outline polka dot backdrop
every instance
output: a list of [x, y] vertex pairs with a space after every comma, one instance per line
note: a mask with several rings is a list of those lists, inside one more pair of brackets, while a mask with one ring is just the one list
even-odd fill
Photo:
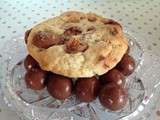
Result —
[[65, 11], [72, 10], [77, 10], [87, 12], [94, 12], [103, 16], [115, 19], [125, 26], [130, 30], [137, 33], [137, 35], [144, 36], [146, 37], [144, 39], [147, 46], [148, 46], [148, 50], [152, 51], [156, 55], [160, 56], [159, 49], [160, 51], [160, 1], [158, 0], [145, 0], [141, 1], [137, 0], [81, 0], [45, 0], [0, 0], [0, 38], [1, 42], [0, 47], [1, 49], [2, 47], [6, 41], [18, 36], [23, 36], [25, 31], [35, 25], [42, 21], [60, 14], [61, 13]]
[[77, 10], [87, 12], [93, 12], [97, 13], [106, 17], [112, 18], [117, 20], [127, 27], [131, 30], [137, 32], [138, 34], [146, 37], [148, 41], [147, 42], [149, 48], [154, 51], [154, 53], [159, 55], [160, 44], [160, 34], [159, 36], [160, 30], [160, 1], [156, 0], [146, 0], [142, 1], [134, 0], [135, 1], [128, 0], [130, 1], [122, 0], [115, 1], [103, 0], [99, 1], [93, 0], [92, 1], [88, 0], [79, 0], [75, 2], [74, 0], [62, 0], [64, 1], [56, 0], [16, 0], [12, 1], [6, 0], [1, 0], [0, 3], [1, 7], [0, 8], [0, 26], [4, 29], [0, 29], [0, 39], [3, 41], [9, 40], [13, 37], [18, 36], [22, 36], [26, 30], [30, 28], [41, 21], [45, 20], [48, 18], [53, 17], [65, 11], [70, 10]]

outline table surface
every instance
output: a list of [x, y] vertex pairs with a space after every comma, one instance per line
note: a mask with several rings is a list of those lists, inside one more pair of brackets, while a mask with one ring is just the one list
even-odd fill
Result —
[[[147, 38], [146, 43], [147, 48], [151, 51], [158, 56], [160, 56], [160, 51], [159, 53], [160, 47], [160, 0], [103, 0], [76, 0], [77, 1], [71, 0], [33, 0], [0, 0], [0, 42], [1, 40], [0, 49], [5, 45], [4, 43], [14, 37], [23, 35], [25, 31], [41, 21], [46, 20], [46, 19], [57, 15], [65, 11], [70, 10], [78, 10], [86, 12], [94, 12], [101, 15], [118, 20], [118, 21], [131, 30], [137, 32], [138, 34]], [[20, 120], [16, 113], [10, 110], [4, 103], [0, 95], [0, 120]], [[152, 114], [147, 120], [160, 120], [160, 103], [158, 103]], [[0, 51], [0, 55], [4, 56], [2, 54]]]

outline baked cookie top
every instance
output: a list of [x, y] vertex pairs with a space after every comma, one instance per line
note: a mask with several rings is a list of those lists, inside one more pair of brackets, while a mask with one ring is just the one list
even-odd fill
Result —
[[104, 18], [93, 13], [85, 13], [73, 11], [69, 11], [71, 12], [66, 12], [57, 17], [52, 18], [37, 25], [33, 27], [27, 39], [27, 46], [29, 53], [39, 64], [42, 69], [48, 71], [65, 76], [74, 78], [85, 77], [90, 77], [96, 75], [101, 75], [105, 73], [111, 69], [116, 66], [116, 65], [121, 59], [127, 50], [128, 46], [127, 40], [123, 33], [121, 25], [115, 21], [110, 19]]

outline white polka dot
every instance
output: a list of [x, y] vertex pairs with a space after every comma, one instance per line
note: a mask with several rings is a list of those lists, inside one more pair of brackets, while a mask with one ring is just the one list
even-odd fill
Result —
[[8, 16], [11, 16], [11, 13], [9, 13]]
[[25, 28], [27, 28], [27, 25], [24, 25], [26, 26], [22, 26]]
[[122, 21], [121, 17], [120, 19], [119, 17], [118, 21]]
[[77, 3], [74, 3], [74, 6], [77, 6]]
[[103, 14], [107, 13], [105, 12], [107, 11], [102, 11]]
[[6, 24], [5, 20], [3, 23], [2, 21], [2, 24]]
[[132, 23], [130, 22], [128, 22], [128, 25], [132, 25]]
[[143, 14], [140, 14], [141, 17], [143, 17]]
[[5, 13], [9, 11], [5, 10], [3, 12]]
[[138, 20], [138, 18], [134, 18], [134, 20]]
[[122, 9], [126, 9], [127, 8], [123, 6]]
[[143, 5], [140, 6], [143, 7], [144, 7], [144, 3]]
[[30, 7], [26, 6], [25, 9], [28, 9]]
[[154, 7], [159, 7], [156, 5], [154, 5]]
[[16, 33], [16, 31], [12, 31], [12, 33]]
[[23, 16], [27, 15], [25, 14], [27, 13], [22, 13]]
[[117, 3], [113, 4], [116, 6], [117, 6]]
[[106, 5], [102, 4], [101, 4], [102, 7]]
[[134, 11], [136, 10], [131, 10], [132, 13], [136, 12]]
[[155, 30], [157, 30], [157, 27], [152, 28]]
[[5, 36], [1, 36], [1, 39], [5, 38]]
[[147, 11], [145, 11], [145, 13], [150, 13]]
[[[84, 8], [79, 8], [82, 10], [84, 10]], [[69, 7], [68, 10], [70, 9]]]
[[114, 16], [115, 15], [111, 15], [112, 19]]
[[16, 22], [19, 24], [21, 24], [21, 21]]
[[20, 4], [20, 6], [24, 6], [24, 4]]
[[125, 16], [130, 16], [127, 14], [125, 14]]
[[32, 18], [30, 17], [26, 18], [29, 20]]
[[34, 24], [38, 22], [37, 21], [33, 21]]
[[135, 4], [137, 4], [137, 2], [135, 1], [132, 2]]
[[35, 14], [39, 16], [40, 14], [41, 13], [37, 13]]
[[131, 4], [128, 4], [128, 6], [131, 6]]
[[46, 19], [46, 17], [41, 17], [44, 19]]
[[152, 32], [148, 32], [149, 35], [152, 35]]
[[149, 23], [145, 22], [144, 21], [144, 25], [147, 25]]
[[120, 13], [120, 10], [118, 10], [117, 13]]

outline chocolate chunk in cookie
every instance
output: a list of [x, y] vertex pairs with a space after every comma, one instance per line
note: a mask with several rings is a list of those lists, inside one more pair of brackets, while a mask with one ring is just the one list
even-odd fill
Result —
[[81, 29], [75, 26], [74, 26], [72, 27], [71, 27], [65, 30], [64, 35], [66, 36], [77, 35], [82, 33], [82, 31], [80, 30]]
[[110, 34], [114, 36], [116, 36], [118, 33], [119, 32], [117, 28], [113, 26], [114, 27], [110, 28]]
[[54, 34], [50, 32], [46, 31], [39, 31], [33, 38], [33, 44], [36, 46], [40, 48], [45, 48], [46, 49], [54, 45], [64, 44], [64, 38], [62, 36]]
[[90, 31], [95, 31], [97, 29], [93, 26], [91, 26], [87, 28], [88, 33]]
[[70, 40], [66, 42], [66, 47], [65, 51], [68, 53], [74, 53], [83, 52], [88, 49], [88, 44], [86, 43], [81, 43], [80, 40], [76, 39], [72, 38], [74, 39], [70, 39]]
[[97, 20], [97, 16], [95, 14], [89, 13], [87, 16], [88, 21], [93, 22], [95, 22]]
[[121, 27], [122, 29], [122, 26], [117, 22], [111, 19], [102, 19], [102, 22], [106, 25], [110, 25], [108, 24], [113, 25], [117, 25]]

